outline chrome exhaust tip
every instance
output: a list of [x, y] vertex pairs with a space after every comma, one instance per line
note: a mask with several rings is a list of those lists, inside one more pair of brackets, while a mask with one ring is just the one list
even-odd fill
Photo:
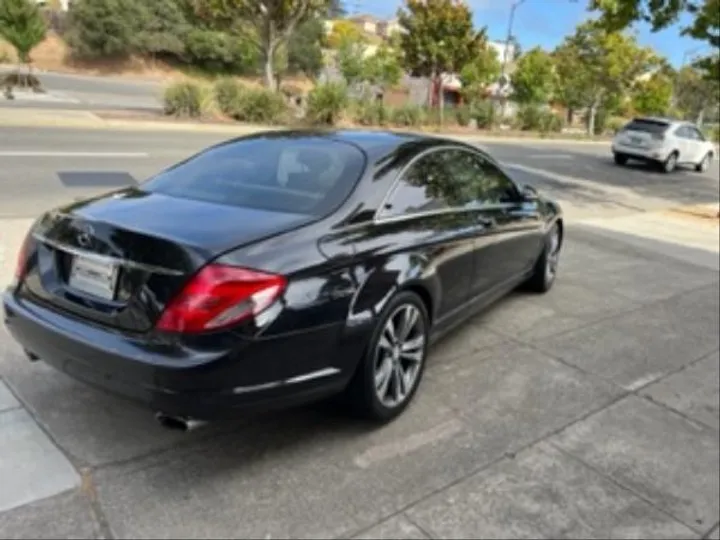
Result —
[[159, 424], [167, 429], [176, 430], [186, 432], [193, 431], [205, 425], [207, 422], [201, 420], [184, 417], [174, 416], [159, 412], [154, 415]]

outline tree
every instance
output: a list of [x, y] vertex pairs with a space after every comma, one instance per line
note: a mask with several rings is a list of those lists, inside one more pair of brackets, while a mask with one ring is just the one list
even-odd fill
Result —
[[311, 78], [316, 78], [322, 70], [324, 64], [321, 45], [324, 41], [325, 31], [322, 20], [318, 18], [313, 18], [298, 26], [297, 30], [290, 37], [287, 48], [288, 52], [288, 70], [292, 73], [302, 73]]
[[460, 71], [460, 79], [462, 86], [462, 91], [465, 99], [470, 102], [475, 102], [482, 99], [488, 86], [497, 80], [501, 72], [501, 64], [496, 51], [484, 42], [480, 47], [476, 54]]
[[69, 13], [66, 40], [74, 55], [84, 58], [111, 57], [121, 57], [129, 55], [136, 50], [139, 42], [138, 29], [142, 29], [147, 17], [147, 12], [144, 8], [143, 4], [135, 0], [76, 0]]
[[337, 53], [337, 62], [339, 70], [348, 86], [353, 86], [363, 81], [365, 76], [365, 58], [366, 44], [364, 39], [356, 39], [349, 37], [345, 37], [339, 45]]
[[536, 105], [547, 103], [553, 93], [555, 74], [553, 58], [546, 52], [537, 46], [521, 56], [512, 75], [512, 85], [514, 90], [513, 99], [519, 103]]
[[704, 73], [692, 66], [685, 66], [677, 73], [674, 83], [674, 90], [675, 104], [686, 119], [702, 124], [705, 113], [718, 106], [720, 99], [720, 80], [712, 80], [704, 77]]
[[[478, 32], [474, 29], [471, 11], [467, 5], [459, 0], [406, 0], [406, 6], [398, 11], [398, 22], [404, 30], [400, 37], [400, 43], [404, 58], [404, 67], [415, 76], [430, 77], [431, 88], [437, 87], [442, 97], [442, 73], [453, 73], [469, 63], [485, 40], [485, 28]], [[441, 115], [443, 101], [441, 97], [440, 102]]]
[[347, 40], [357, 41], [362, 39], [362, 33], [356, 24], [348, 20], [338, 20], [333, 23], [332, 29], [327, 39], [328, 46], [334, 49], [338, 49], [343, 42]]
[[666, 74], [658, 72], [652, 75], [649, 79], [636, 83], [633, 93], [632, 100], [632, 104], [635, 111], [640, 114], [647, 115], [663, 116], [667, 114], [672, 104], [673, 88], [672, 80]]
[[266, 86], [270, 88], [277, 88], [276, 74], [273, 61], [279, 47], [287, 43], [298, 26], [320, 14], [325, 14], [332, 7], [331, 0], [194, 0], [195, 13], [202, 19], [219, 28], [233, 28], [240, 21], [252, 30], [251, 36], [260, 53], [262, 60]]
[[19, 61], [24, 64], [30, 64], [30, 53], [45, 37], [47, 29], [41, 13], [36, 3], [30, 0], [1, 0], [0, 5], [0, 36], [6, 40], [15, 50]]
[[153, 57], [157, 56], [170, 55], [178, 58], [182, 57], [185, 50], [185, 43], [183, 39], [191, 29], [177, 0], [153, 0], [149, 2], [140, 4], [144, 12], [143, 21], [136, 21], [136, 34], [135, 39], [139, 52], [148, 53]]
[[628, 93], [633, 86], [638, 77], [659, 64], [659, 58], [649, 49], [639, 47], [634, 37], [618, 32], [609, 32], [593, 21], [588, 21], [578, 26], [574, 34], [566, 38], [553, 54], [555, 58], [559, 100], [570, 109], [584, 107], [588, 109], [588, 133], [595, 134], [595, 117], [599, 108], [605, 103]]
[[368, 56], [364, 60], [363, 74], [365, 80], [371, 84], [386, 88], [395, 85], [400, 81], [403, 73], [399, 51], [386, 44], [379, 46], [376, 52]]
[[[590, 9], [600, 12], [602, 25], [609, 31], [620, 31], [639, 21], [648, 22], [655, 32], [666, 28], [677, 22], [682, 15], [687, 13], [693, 16], [693, 22], [682, 30], [683, 34], [706, 42], [717, 52], [720, 48], [720, 0], [591, 0]], [[719, 59], [716, 53], [707, 58], [707, 67], [710, 74], [718, 74]]]

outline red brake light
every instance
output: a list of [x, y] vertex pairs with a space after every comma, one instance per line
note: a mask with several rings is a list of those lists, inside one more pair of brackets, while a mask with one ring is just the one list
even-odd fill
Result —
[[244, 319], [255, 316], [270, 306], [282, 293], [286, 286], [286, 279], [282, 276], [226, 265], [209, 265], [201, 270], [168, 305], [157, 323], [156, 328], [163, 331], [185, 333], [195, 333], [221, 329], [235, 324]]
[[28, 268], [28, 263], [30, 240], [30, 235], [28, 234], [25, 238], [21, 246], [17, 256], [15, 271], [14, 275], [15, 281], [19, 283], [25, 276], [27, 272]]

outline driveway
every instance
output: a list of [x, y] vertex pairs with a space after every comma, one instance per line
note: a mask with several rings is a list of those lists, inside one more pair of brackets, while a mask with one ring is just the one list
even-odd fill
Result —
[[220, 423], [186, 434], [162, 430], [147, 412], [76, 383], [40, 363], [30, 363], [4, 335], [0, 339], [0, 445], [0, 537], [157, 538], [350, 538], [582, 538], [717, 538], [719, 497], [718, 320], [720, 291], [717, 270], [664, 256], [661, 248], [645, 248], [586, 226], [570, 226], [561, 274], [555, 288], [546, 296], [515, 294], [435, 346], [417, 401], [395, 422], [379, 429], [352, 421], [326, 405]]

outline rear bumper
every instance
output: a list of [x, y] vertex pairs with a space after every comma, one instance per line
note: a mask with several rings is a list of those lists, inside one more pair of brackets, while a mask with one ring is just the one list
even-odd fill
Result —
[[620, 154], [635, 159], [647, 161], [656, 161], [660, 162], [664, 161], [667, 157], [668, 152], [663, 148], [659, 147], [653, 148], [645, 148], [633, 146], [629, 146], [613, 142], [612, 149], [613, 154]]
[[31, 357], [36, 357], [79, 381], [140, 404], [151, 410], [167, 414], [208, 420], [236, 415], [240, 412], [290, 407], [341, 391], [349, 377], [339, 368], [332, 365], [334, 349], [337, 345], [337, 327], [327, 327], [308, 333], [241, 344], [231, 349], [209, 350], [195, 350], [175, 345], [132, 340], [126, 336], [67, 317], [6, 292], [2, 297], [5, 324], [13, 337]]

